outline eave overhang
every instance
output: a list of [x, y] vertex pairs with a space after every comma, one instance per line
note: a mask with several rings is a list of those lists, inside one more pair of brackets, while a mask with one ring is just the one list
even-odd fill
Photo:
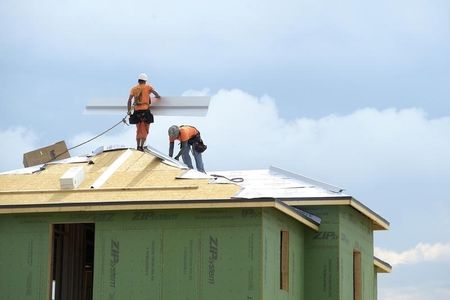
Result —
[[306, 198], [287, 199], [283, 199], [283, 202], [292, 206], [319, 206], [342, 205], [346, 205], [350, 206], [355, 209], [362, 214], [367, 217], [372, 221], [374, 230], [388, 230], [390, 226], [390, 223], [357, 200], [350, 196], [337, 196], [335, 197], [328, 197]]

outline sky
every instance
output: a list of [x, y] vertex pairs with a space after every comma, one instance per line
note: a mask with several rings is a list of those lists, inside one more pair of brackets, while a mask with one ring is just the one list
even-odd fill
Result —
[[[299, 0], [154, 1], [101, 1], [1, 0], [0, 5], [0, 135], [0, 171], [22, 168], [22, 153], [64, 140], [71, 148], [119, 122], [121, 115], [87, 115], [83, 109], [90, 100], [102, 98], [123, 98], [124, 103], [140, 72], [148, 73], [151, 83], [162, 96], [211, 95], [211, 103], [207, 117], [156, 117], [147, 143], [163, 151], [167, 149], [167, 128], [173, 124], [192, 124], [199, 128], [208, 147], [204, 155], [205, 170], [263, 169], [272, 165], [342, 187], [350, 194], [390, 222], [391, 230], [375, 232], [375, 254], [393, 265], [393, 273], [379, 275], [379, 300], [450, 300], [450, 280], [447, 275], [450, 264], [450, 203], [447, 188], [450, 176], [450, 2], [442, 0], [352, 1]], [[115, 144], [134, 146], [134, 128], [121, 125], [85, 146], [74, 149], [71, 155], [88, 153], [100, 145]]]

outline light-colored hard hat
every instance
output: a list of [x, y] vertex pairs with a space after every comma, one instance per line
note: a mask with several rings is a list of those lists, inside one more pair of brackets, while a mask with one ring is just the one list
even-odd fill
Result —
[[169, 127], [168, 132], [169, 137], [175, 138], [179, 136], [180, 130], [178, 126], [174, 125], [173, 125]]
[[139, 73], [138, 80], [148, 81], [148, 77], [147, 74], [143, 73], [141, 73], [140, 75]]

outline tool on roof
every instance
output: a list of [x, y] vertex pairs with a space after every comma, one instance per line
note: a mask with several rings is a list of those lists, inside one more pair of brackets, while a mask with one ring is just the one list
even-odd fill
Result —
[[225, 176], [216, 174], [207, 174], [213, 177], [215, 177], [215, 179], [219, 178], [223, 178], [229, 181], [236, 183], [240, 183], [244, 181], [244, 178], [240, 177], [235, 177], [229, 178]]

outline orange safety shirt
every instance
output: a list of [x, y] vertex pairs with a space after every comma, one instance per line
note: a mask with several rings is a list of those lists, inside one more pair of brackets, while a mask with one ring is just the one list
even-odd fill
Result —
[[172, 142], [176, 141], [174, 140], [179, 140], [182, 142], [188, 141], [188, 140], [192, 138], [198, 134], [198, 130], [196, 128], [189, 126], [183, 126], [181, 127], [180, 128], [180, 133], [178, 137], [178, 138], [169, 137], [169, 141]]
[[132, 88], [130, 92], [130, 95], [134, 96], [136, 107], [133, 109], [138, 110], [147, 110], [150, 106], [150, 95], [153, 91], [154, 90], [152, 86], [148, 84], [138, 84]]

